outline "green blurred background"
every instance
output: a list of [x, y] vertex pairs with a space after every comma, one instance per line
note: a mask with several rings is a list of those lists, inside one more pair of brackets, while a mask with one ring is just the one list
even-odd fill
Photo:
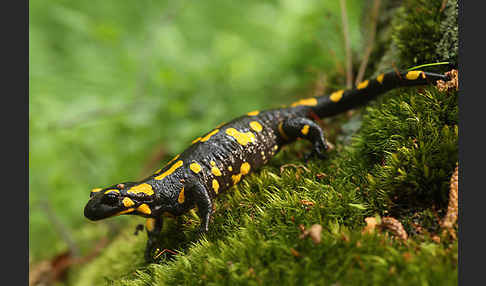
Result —
[[[110, 220], [93, 223], [84, 218], [83, 209], [91, 189], [129, 180], [136, 180], [160, 167], [195, 138], [218, 124], [252, 110], [277, 107], [302, 97], [320, 94], [335, 87], [327, 83], [328, 77], [344, 77], [345, 58], [339, 1], [296, 0], [268, 1], [232, 1], [222, 0], [200, 1], [121, 1], [111, 0], [97, 1], [31, 0], [29, 10], [29, 82], [30, 86], [29, 107], [29, 248], [31, 263], [51, 257], [69, 248], [77, 249], [80, 254], [88, 252], [99, 238], [116, 234], [117, 230], [134, 217], [117, 217]], [[361, 14], [365, 1], [347, 0], [351, 47], [355, 56], [363, 51], [360, 27], [363, 21]]]

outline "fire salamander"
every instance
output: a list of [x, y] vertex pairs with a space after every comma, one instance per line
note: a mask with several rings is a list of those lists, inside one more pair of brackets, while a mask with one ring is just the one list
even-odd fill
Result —
[[380, 94], [398, 87], [434, 84], [439, 80], [448, 80], [448, 76], [421, 71], [409, 71], [407, 72], [392, 72], [381, 74], [375, 78], [361, 82], [353, 89], [336, 91], [328, 96], [313, 97], [299, 100], [287, 107], [262, 111], [252, 111], [225, 124], [219, 126], [193, 141], [187, 149], [175, 157], [164, 167], [145, 179], [135, 182], [124, 182], [105, 188], [96, 188], [91, 191], [89, 200], [84, 210], [85, 217], [91, 220], [98, 220], [122, 214], [137, 215], [147, 218], [146, 227], [148, 238], [145, 254], [146, 259], [151, 260], [152, 253], [162, 226], [162, 217], [166, 212], [174, 216], [182, 215], [197, 206], [198, 214], [201, 219], [200, 233], [208, 232], [208, 226], [213, 209], [213, 201], [216, 196], [241, 181], [241, 179], [268, 162], [283, 146], [300, 138], [310, 141], [313, 146], [308, 158], [314, 154], [322, 158], [327, 148], [325, 137], [320, 126], [313, 121], [317, 118], [322, 118], [332, 116], [365, 104]]

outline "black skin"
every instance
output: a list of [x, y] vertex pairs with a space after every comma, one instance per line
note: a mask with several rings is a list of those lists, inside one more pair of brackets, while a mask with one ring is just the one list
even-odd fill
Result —
[[[306, 156], [306, 160], [313, 156], [324, 158], [327, 146], [324, 134], [320, 126], [313, 121], [317, 118], [328, 117], [365, 104], [380, 94], [397, 87], [435, 84], [437, 80], [449, 80], [445, 75], [422, 72], [406, 73], [391, 72], [368, 81], [368, 83], [354, 89], [344, 91], [338, 101], [334, 96], [323, 96], [296, 102], [289, 107], [249, 113], [220, 126], [196, 140], [187, 149], [156, 173], [138, 182], [126, 182], [93, 191], [84, 211], [85, 217], [91, 220], [98, 220], [120, 214], [138, 215], [152, 219], [151, 227], [147, 227], [148, 237], [145, 258], [150, 262], [153, 258], [153, 253], [162, 225], [162, 218], [165, 212], [177, 217], [197, 206], [201, 223], [199, 231], [202, 235], [207, 232], [213, 208], [213, 201], [218, 194], [223, 192], [239, 182], [241, 178], [265, 164], [285, 145], [293, 142], [299, 138], [309, 141], [312, 145], [311, 152]], [[151, 191], [145, 192], [132, 191], [142, 185], [148, 187]], [[192, 163], [197, 163], [200, 167], [194, 170], [190, 167]], [[132, 204], [127, 206], [124, 202], [128, 197]], [[220, 172], [211, 172], [215, 166]], [[217, 188], [214, 187], [214, 180], [217, 180]], [[139, 207], [144, 204], [145, 208]]]

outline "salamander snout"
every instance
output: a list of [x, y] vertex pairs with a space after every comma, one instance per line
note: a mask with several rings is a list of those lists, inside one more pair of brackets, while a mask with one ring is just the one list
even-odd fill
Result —
[[102, 193], [99, 193], [91, 196], [90, 200], [89, 200], [84, 209], [84, 216], [89, 219], [94, 221], [102, 219], [113, 215], [119, 212], [122, 207], [121, 198], [120, 194], [115, 192], [111, 192], [106, 194]]

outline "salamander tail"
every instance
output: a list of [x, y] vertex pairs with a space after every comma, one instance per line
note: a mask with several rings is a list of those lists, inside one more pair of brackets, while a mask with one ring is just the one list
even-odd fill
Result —
[[321, 118], [328, 117], [338, 114], [365, 104], [379, 95], [394, 88], [409, 86], [416, 86], [434, 84], [439, 80], [447, 81], [449, 77], [444, 75], [416, 70], [415, 71], [395, 72], [391, 72], [380, 74], [376, 78], [363, 81], [357, 85], [354, 89], [346, 90], [339, 90], [334, 92], [327, 96], [323, 96], [315, 98], [317, 101], [315, 105], [311, 107], [316, 115]]

